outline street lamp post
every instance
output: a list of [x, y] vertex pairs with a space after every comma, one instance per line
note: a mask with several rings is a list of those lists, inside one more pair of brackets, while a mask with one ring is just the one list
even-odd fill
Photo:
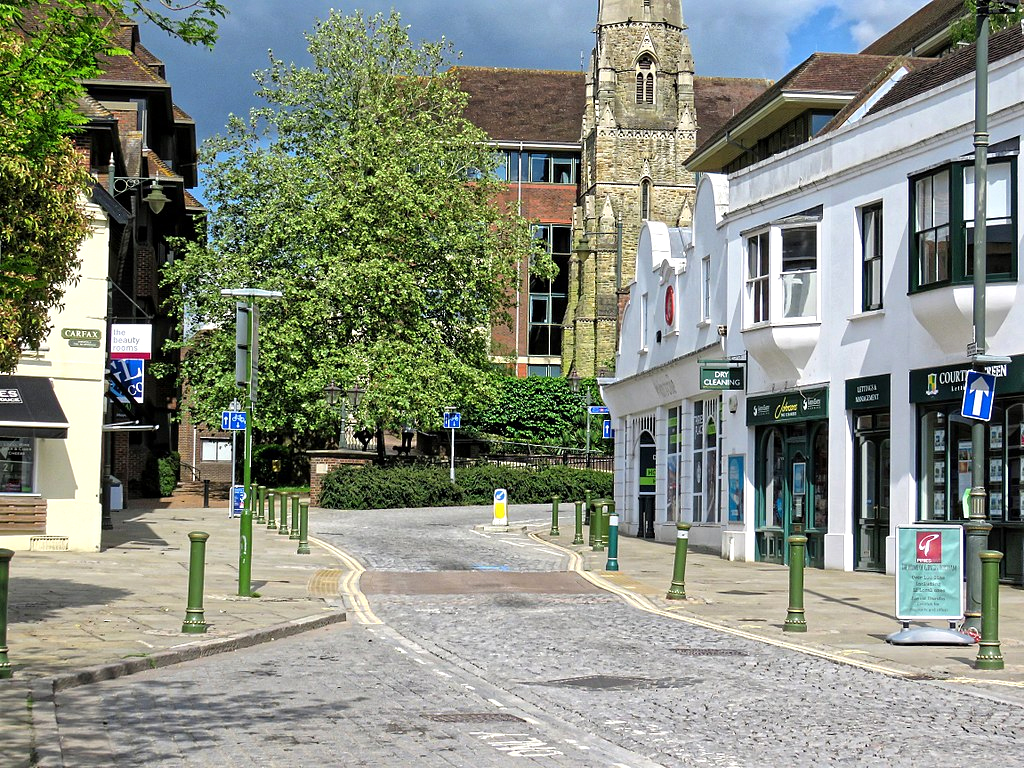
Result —
[[[329, 385], [323, 389], [327, 404], [331, 409], [340, 404], [342, 426], [339, 433], [339, 449], [350, 449], [354, 447], [349, 437], [350, 416], [354, 415], [362, 396], [363, 391], [357, 383], [343, 391], [332, 379]], [[343, 392], [345, 396], [344, 400], [340, 399]]]
[[257, 398], [258, 338], [259, 329], [255, 303], [258, 298], [270, 299], [283, 298], [283, 292], [249, 288], [221, 289], [220, 295], [245, 300], [236, 303], [236, 384], [246, 387], [244, 398], [246, 418], [243, 445], [243, 509], [240, 522], [239, 559], [239, 577], [238, 596], [252, 597], [251, 585], [253, 510], [253, 500], [249, 491], [251, 483], [253, 404]]
[[[592, 393], [588, 387], [585, 392], [586, 406], [586, 440], [585, 463], [587, 469], [591, 467], [590, 452], [590, 435], [591, 419], [590, 408], [592, 404]], [[578, 393], [582, 376], [574, 368], [568, 378], [571, 388], [574, 393]]]
[[[987, 155], [989, 136], [987, 123], [988, 101], [989, 18], [992, 12], [1011, 10], [1019, 5], [1019, 0], [976, 0], [976, 69], [975, 86], [974, 179], [973, 324], [974, 339], [967, 352], [974, 370], [982, 371], [986, 365], [1008, 359], [987, 355], [986, 333], [987, 229]], [[976, 419], [972, 426], [972, 455], [969, 517], [965, 522], [967, 595], [963, 631], [975, 634], [981, 632], [981, 593], [982, 569], [980, 554], [986, 549], [992, 525], [988, 521], [985, 479], [985, 422]]]

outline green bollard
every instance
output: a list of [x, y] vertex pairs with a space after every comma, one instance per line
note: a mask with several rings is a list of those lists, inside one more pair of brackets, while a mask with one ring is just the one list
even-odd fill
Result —
[[[584, 503], [585, 515], [584, 524], [588, 526], [591, 525], [591, 502], [592, 492], [589, 490], [584, 490]], [[592, 545], [592, 540], [588, 543]]]
[[203, 596], [205, 571], [205, 552], [206, 542], [209, 537], [209, 533], [196, 531], [188, 534], [191, 543], [190, 548], [190, 556], [187, 609], [181, 632], [190, 634], [205, 633], [207, 629], [207, 625], [204, 619]]
[[666, 595], [666, 599], [686, 599], [685, 584], [685, 573], [688, 544], [688, 537], [691, 524], [686, 522], [677, 522], [677, 533], [673, 574], [671, 585]]
[[258, 488], [258, 503], [256, 523], [259, 524], [266, 524], [266, 509], [267, 487], [260, 485]]
[[291, 527], [289, 539], [298, 541], [300, 538], [299, 528], [300, 508], [300, 494], [296, 493], [292, 495], [292, 508]]
[[583, 514], [582, 510], [583, 506], [583, 502], [579, 501], [575, 501], [575, 535], [572, 544], [575, 545], [583, 545], [584, 541], [582, 533], [583, 523]]
[[277, 500], [280, 495], [278, 491], [274, 490], [269, 491], [268, 508], [267, 530], [277, 530], [277, 525], [275, 515], [275, 505]]
[[281, 493], [281, 499], [278, 528], [278, 535], [287, 536], [289, 535], [288, 521], [288, 513], [289, 500], [293, 494], [287, 493]]
[[9, 576], [10, 562], [14, 555], [13, 551], [9, 549], [0, 549], [0, 679], [10, 679], [14, 674], [8, 657], [7, 634], [8, 601], [9, 591]]
[[609, 547], [609, 537], [610, 519], [612, 515], [615, 515], [615, 506], [614, 501], [605, 501], [601, 506], [601, 515], [602, 519], [601, 526], [601, 531], [603, 543], [605, 547]]
[[308, 510], [309, 506], [308, 502], [300, 502], [299, 532], [299, 541], [297, 553], [301, 555], [306, 554], [311, 554], [308, 538]]
[[605, 568], [606, 571], [619, 571], [619, 565], [617, 557], [618, 545], [618, 531], [619, 519], [617, 515], [611, 514], [608, 519], [608, 556]]
[[982, 567], [982, 600], [981, 637], [978, 654], [975, 663], [975, 668], [985, 670], [1004, 670], [1004, 662], [1001, 652], [998, 634], [999, 598], [999, 564], [1004, 555], [998, 551], [984, 550], [979, 553]]
[[591, 503], [593, 507], [591, 515], [591, 544], [593, 552], [601, 552], [605, 551], [605, 536], [603, 531], [603, 527], [605, 520], [601, 506], [596, 499], [592, 499]]
[[783, 630], [787, 632], [807, 632], [803, 598], [804, 588], [804, 573], [805, 549], [807, 541], [806, 535], [793, 535], [788, 538], [790, 550], [789, 607]]
[[554, 495], [552, 498], [551, 528], [548, 536], [555, 537], [560, 535], [558, 520], [560, 498]]

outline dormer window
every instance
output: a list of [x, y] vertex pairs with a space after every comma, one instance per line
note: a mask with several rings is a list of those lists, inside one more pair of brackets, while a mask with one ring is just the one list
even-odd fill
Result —
[[653, 58], [650, 54], [646, 54], [641, 55], [637, 62], [636, 77], [636, 100], [637, 104], [654, 104], [655, 84], [655, 63]]

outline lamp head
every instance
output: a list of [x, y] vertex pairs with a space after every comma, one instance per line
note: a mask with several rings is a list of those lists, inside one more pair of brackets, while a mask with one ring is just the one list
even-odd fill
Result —
[[150, 193], [143, 198], [143, 201], [147, 203], [154, 214], [157, 215], [162, 211], [164, 206], [171, 201], [163, 192], [159, 181], [154, 181]]

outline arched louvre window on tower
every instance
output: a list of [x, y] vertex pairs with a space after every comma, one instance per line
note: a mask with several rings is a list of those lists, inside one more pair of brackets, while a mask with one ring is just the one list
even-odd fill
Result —
[[645, 53], [637, 60], [636, 89], [636, 102], [639, 104], [654, 104], [655, 63], [652, 56]]

